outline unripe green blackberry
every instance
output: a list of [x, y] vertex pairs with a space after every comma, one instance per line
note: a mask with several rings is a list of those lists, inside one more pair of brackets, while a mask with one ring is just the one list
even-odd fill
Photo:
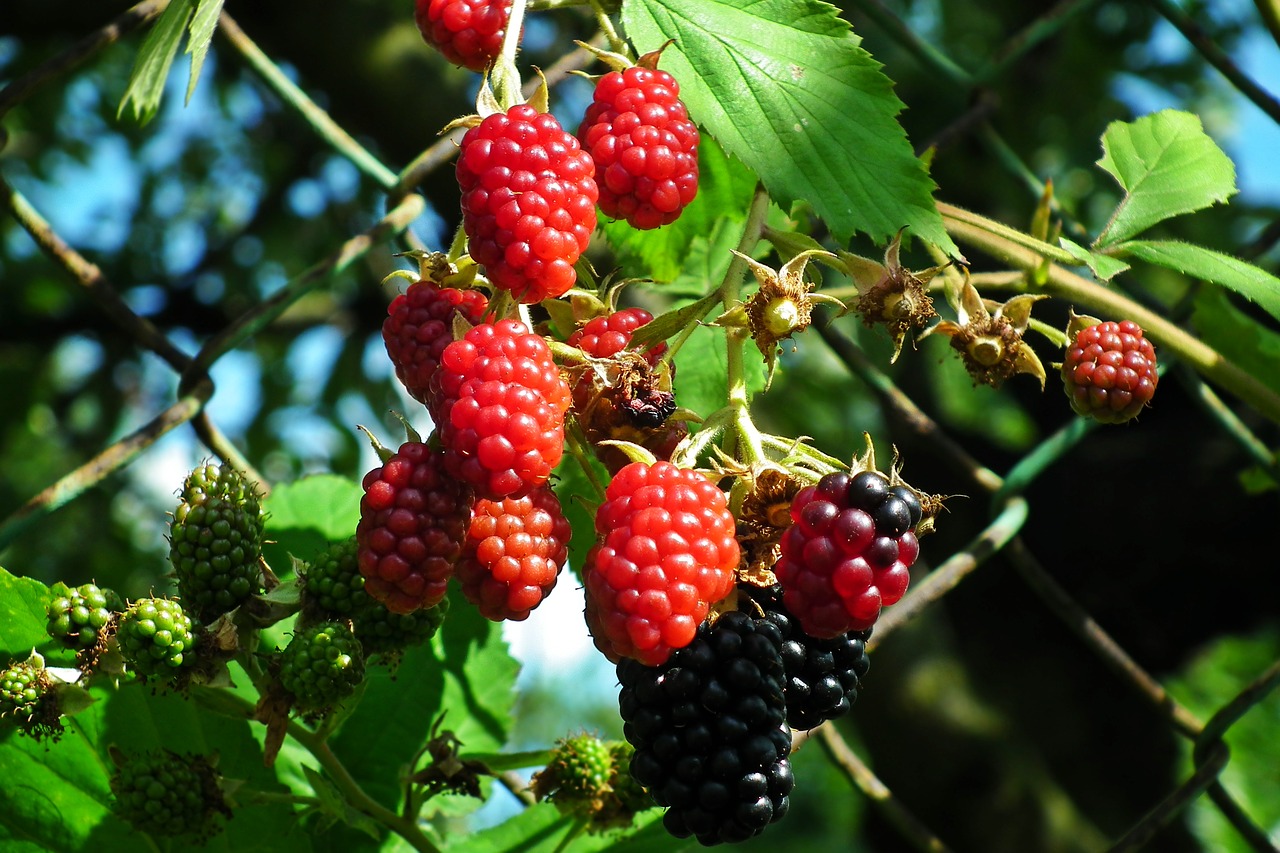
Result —
[[91, 582], [72, 589], [62, 582], [57, 582], [52, 589], [54, 596], [47, 604], [47, 634], [71, 648], [91, 648], [96, 644], [101, 630], [107, 625], [113, 614], [124, 609], [122, 600], [113, 590], [100, 588]]
[[364, 654], [360, 643], [349, 628], [338, 622], [326, 622], [304, 628], [295, 633], [282, 655], [280, 675], [281, 686], [294, 698], [294, 706], [300, 710], [311, 712], [321, 712], [351, 695], [365, 676]]
[[261, 589], [260, 557], [263, 525], [260, 498], [254, 485], [246, 482], [233, 468], [207, 464], [194, 469], [186, 480], [170, 528], [170, 559], [177, 577], [179, 593], [186, 607], [205, 622], [233, 609]]
[[162, 598], [139, 599], [128, 607], [120, 618], [116, 634], [121, 654], [126, 664], [144, 678], [155, 677], [172, 681], [189, 671], [195, 661], [196, 636], [194, 623], [178, 601]]
[[0, 671], [0, 719], [10, 718], [20, 730], [36, 738], [59, 735], [62, 729], [59, 720], [60, 715], [56, 696], [52, 690], [52, 682], [43, 668], [29, 660], [12, 662], [7, 669]]
[[147, 753], [124, 759], [113, 748], [112, 757], [120, 765], [110, 781], [117, 815], [140, 831], [157, 836], [193, 836], [203, 839], [221, 830], [217, 815], [229, 816], [230, 812], [219, 788], [216, 772], [202, 756], [180, 756], [168, 751]]
[[541, 798], [550, 799], [561, 813], [588, 821], [603, 807], [603, 800], [611, 790], [610, 783], [614, 774], [613, 759], [608, 744], [593, 735], [583, 734], [560, 740], [545, 768], [534, 776], [533, 790]]
[[384, 605], [367, 594], [364, 587], [365, 580], [358, 567], [356, 537], [332, 544], [317, 556], [303, 573], [305, 605], [310, 616], [325, 621], [338, 617], [350, 619], [365, 656], [394, 653], [429, 640], [435, 635], [449, 608], [449, 600], [445, 598], [432, 607], [420, 609], [408, 614], [393, 613]]
[[585, 822], [589, 832], [596, 833], [631, 825], [636, 813], [654, 807], [654, 801], [631, 776], [629, 766], [634, 750], [628, 743], [619, 741], [603, 741], [592, 735], [584, 734], [560, 741], [545, 768], [532, 778], [533, 791], [539, 798], [551, 801], [561, 813]]

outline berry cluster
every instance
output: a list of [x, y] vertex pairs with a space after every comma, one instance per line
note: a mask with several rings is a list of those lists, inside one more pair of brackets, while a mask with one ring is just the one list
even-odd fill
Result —
[[460, 317], [472, 325], [479, 323], [488, 305], [488, 299], [478, 290], [461, 290], [440, 286], [431, 280], [422, 280], [412, 284], [391, 302], [382, 329], [385, 346], [398, 377], [410, 395], [434, 412], [431, 391], [431, 380], [437, 369], [444, 349], [454, 340], [453, 325], [455, 318]]
[[461, 558], [455, 567], [463, 595], [488, 619], [495, 621], [522, 621], [550, 593], [567, 558], [571, 528], [561, 509], [560, 502], [550, 488], [542, 487], [522, 497], [493, 501], [482, 499], [476, 501]]
[[116, 637], [122, 657], [130, 668], [143, 678], [179, 684], [195, 664], [196, 626], [179, 601], [165, 598], [145, 598], [132, 603], [119, 618]]
[[359, 570], [365, 579], [365, 591], [393, 612], [408, 613], [438, 604], [444, 597], [466, 526], [471, 499], [468, 489], [444, 472], [443, 454], [420, 442], [406, 442], [378, 468], [368, 471], [363, 480], [364, 495], [360, 505], [361, 516], [356, 531]]
[[652, 229], [675, 221], [696, 195], [699, 175], [697, 153], [699, 134], [679, 96], [679, 85], [669, 73], [637, 65], [603, 75], [596, 84], [592, 105], [588, 107], [577, 135], [595, 163], [601, 209], [609, 218], [624, 219], [637, 229]]
[[626, 739], [636, 748], [630, 771], [660, 805], [668, 808], [662, 822], [675, 837], [695, 836], [703, 845], [742, 841], [757, 835], [786, 814], [794, 779], [790, 765], [791, 731], [786, 722], [781, 632], [774, 623], [736, 611], [724, 615], [713, 625], [702, 625], [694, 641], [674, 653], [666, 663], [652, 667], [627, 658], [616, 667], [621, 688], [619, 703]]
[[258, 563], [261, 553], [263, 519], [256, 485], [246, 482], [233, 467], [208, 464], [193, 469], [184, 484], [170, 527], [170, 558], [177, 578], [179, 594], [187, 609], [204, 621], [210, 621], [238, 606], [261, 589], [261, 573]]
[[588, 832], [599, 833], [618, 827], [630, 825], [636, 813], [653, 807], [653, 801], [632, 777], [629, 769], [634, 750], [626, 741], [604, 741], [588, 733], [560, 740], [545, 767], [533, 776], [530, 786], [537, 797], [552, 802], [560, 812], [584, 823]]
[[866, 645], [872, 629], [848, 632], [832, 638], [820, 639], [808, 636], [787, 609], [779, 586], [764, 588], [743, 585], [740, 589], [762, 609], [765, 618], [777, 626], [783, 638], [782, 657], [785, 674], [784, 691], [788, 724], [795, 730], [809, 730], [826, 721], [842, 717], [850, 711], [869, 667]]
[[32, 659], [12, 662], [6, 669], [0, 671], [0, 720], [10, 720], [23, 732], [39, 740], [47, 737], [56, 739], [62, 732], [59, 704], [52, 680], [35, 655]]
[[229, 816], [230, 812], [221, 792], [218, 775], [209, 762], [201, 756], [182, 756], [168, 751], [152, 752], [126, 757], [112, 751], [118, 766], [110, 781], [116, 814], [140, 831], [163, 837], [188, 837], [201, 842], [222, 829], [218, 817]]
[[733, 518], [724, 493], [701, 473], [661, 461], [650, 465], [637, 461], [626, 466], [612, 479], [596, 515], [596, 528], [602, 538], [587, 555], [585, 571], [586, 617], [596, 646], [612, 661], [628, 656], [650, 666], [664, 663], [673, 651], [688, 645], [713, 604], [725, 598], [732, 589], [740, 555]]
[[783, 590], [785, 604], [809, 636], [827, 639], [872, 627], [882, 608], [901, 599], [910, 581], [909, 569], [920, 552], [915, 530], [924, 515], [920, 498], [912, 489], [870, 469], [857, 474], [833, 473], [798, 492], [791, 506], [792, 523], [780, 540], [781, 553], [774, 570]]
[[1107, 424], [1126, 422], [1135, 418], [1153, 397], [1158, 380], [1156, 355], [1153, 346], [1136, 323], [1127, 320], [1120, 322], [1103, 322], [1080, 329], [1068, 347], [1061, 370], [1065, 391], [1075, 412]]
[[359, 569], [357, 539], [353, 536], [346, 540], [329, 545], [310, 562], [302, 573], [305, 612], [309, 620], [318, 622], [348, 619], [366, 657], [374, 655], [393, 656], [407, 648], [427, 642], [439, 629], [449, 608], [449, 598], [443, 598], [433, 606], [420, 608], [410, 613], [395, 613], [367, 593], [365, 579]]
[[431, 385], [437, 396], [439, 417], [437, 425], [448, 471], [473, 487], [478, 497], [494, 500], [522, 495], [547, 483], [564, 450], [564, 420], [571, 404], [570, 390], [554, 362], [547, 341], [516, 320], [511, 319], [475, 326], [461, 339], [446, 347]]
[[597, 189], [594, 163], [551, 113], [538, 113], [532, 106], [521, 104], [490, 116], [466, 132], [461, 143], [455, 172], [462, 194], [463, 224], [472, 258], [484, 267], [493, 286], [509, 291], [522, 302], [533, 303], [564, 294], [576, 283], [575, 263], [587, 247], [596, 222]]
[[111, 620], [114, 614], [122, 611], [125, 605], [113, 590], [100, 588], [91, 582], [74, 588], [67, 587], [65, 583], [57, 582], [53, 587], [54, 596], [46, 605], [47, 633], [68, 647], [80, 649], [90, 649], [98, 643], [101, 634]]
[[499, 53], [511, 11], [511, 0], [415, 0], [415, 20], [426, 43], [436, 48], [452, 64], [478, 72], [484, 71]]
[[365, 673], [363, 649], [351, 629], [337, 621], [310, 626], [297, 631], [281, 655], [279, 679], [281, 685], [292, 698], [294, 707], [306, 712], [321, 713], [352, 694], [363, 679]]

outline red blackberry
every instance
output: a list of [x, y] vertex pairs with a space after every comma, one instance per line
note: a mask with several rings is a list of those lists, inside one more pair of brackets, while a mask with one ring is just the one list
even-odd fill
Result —
[[521, 322], [509, 319], [473, 327], [462, 340], [453, 342], [444, 350], [432, 387], [437, 399], [439, 436], [446, 450], [445, 463], [450, 473], [470, 484], [479, 497], [494, 500], [524, 494], [545, 484], [564, 451], [564, 417], [571, 403], [569, 385], [561, 378], [545, 339], [530, 332]]
[[698, 131], [680, 100], [678, 83], [666, 72], [634, 65], [622, 72], [614, 71], [603, 75], [597, 83], [593, 99], [578, 130], [578, 138], [596, 164], [600, 209], [610, 218], [623, 219], [638, 229], [652, 229], [674, 221], [694, 198], [698, 187]]
[[559, 500], [549, 487], [541, 487], [520, 498], [508, 498], [501, 501], [476, 500], [469, 529], [456, 571], [464, 596], [477, 607], [484, 617], [493, 621], [523, 621], [552, 589], [567, 558], [572, 529], [562, 512]]
[[851, 631], [864, 631], [874, 624], [882, 607], [900, 600], [910, 581], [909, 568], [918, 556], [919, 546], [914, 532], [924, 513], [918, 495], [905, 485], [892, 485], [885, 475], [870, 470], [854, 475], [842, 472], [824, 476], [817, 485], [803, 488], [790, 505], [792, 523], [780, 540], [781, 554], [773, 569], [784, 592], [784, 603], [799, 621], [805, 633], [816, 638], [834, 638]]
[[597, 188], [591, 158], [581, 150], [577, 139], [563, 129], [555, 118], [528, 105], [516, 105], [504, 113], [490, 115], [463, 136], [455, 171], [462, 193], [463, 225], [472, 259], [485, 267], [487, 277], [495, 286], [509, 291], [523, 303], [534, 303], [566, 293], [576, 282], [575, 262], [586, 249], [596, 221]]
[[396, 613], [407, 613], [434, 606], [443, 598], [464, 538], [472, 500], [470, 490], [444, 472], [443, 454], [419, 442], [406, 442], [380, 467], [369, 471], [364, 478], [360, 520], [356, 532], [359, 568], [365, 579], [365, 592]]
[[596, 513], [596, 528], [602, 538], [587, 555], [585, 572], [586, 616], [596, 646], [612, 661], [628, 656], [648, 665], [657, 665], [691, 641], [711, 606], [731, 592], [739, 556], [734, 519], [728, 508], [725, 494], [702, 474], [662, 461], [650, 465], [636, 461], [622, 468], [606, 488], [606, 499]]
[[[567, 343], [596, 358], [609, 358], [627, 348], [635, 331], [653, 320], [652, 313], [640, 308], [629, 308], [593, 318], [569, 337]], [[667, 349], [666, 343], [662, 342], [645, 351], [643, 355], [651, 366], [656, 365]]]
[[415, 0], [415, 21], [426, 43], [436, 48], [449, 62], [482, 73], [499, 54], [511, 11], [511, 0]]
[[623, 660], [616, 669], [621, 687], [619, 702], [625, 737], [635, 748], [630, 771], [659, 805], [669, 807], [662, 821], [670, 833], [681, 838], [693, 835], [704, 845], [742, 841], [757, 835], [786, 814], [794, 779], [790, 765], [791, 731], [785, 720], [781, 634], [776, 625], [736, 610], [699, 629], [696, 639], [660, 666], [650, 667], [633, 660]]
[[1120, 322], [1103, 322], [1081, 329], [1068, 348], [1061, 370], [1065, 390], [1074, 412], [1108, 424], [1125, 422], [1136, 417], [1152, 398], [1158, 381], [1156, 356], [1153, 346], [1136, 323], [1127, 320]]
[[442, 352], [454, 339], [452, 323], [455, 316], [461, 315], [472, 325], [480, 323], [489, 301], [481, 291], [441, 287], [430, 281], [419, 281], [410, 285], [406, 292], [397, 296], [389, 305], [387, 318], [383, 323], [382, 334], [387, 351], [397, 376], [412, 397], [433, 410], [434, 406], [430, 393], [430, 380], [437, 368]]
[[805, 634], [783, 603], [781, 587], [775, 586], [769, 588], [741, 587], [762, 608], [765, 618], [777, 626], [782, 634], [782, 656], [785, 674], [784, 688], [788, 723], [794, 730], [809, 730], [828, 720], [839, 718], [849, 712], [869, 667], [866, 645], [872, 630], [848, 632], [829, 639], [816, 639]]

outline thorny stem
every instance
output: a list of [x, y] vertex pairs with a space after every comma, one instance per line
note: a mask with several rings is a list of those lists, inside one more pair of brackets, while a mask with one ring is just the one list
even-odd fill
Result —
[[574, 458], [592, 486], [599, 501], [603, 502], [605, 498], [605, 490], [591, 464], [587, 451], [587, 442], [581, 426], [575, 418], [566, 423], [565, 437], [566, 447]]
[[[759, 433], [750, 419], [749, 396], [744, 368], [743, 351], [749, 335], [746, 329], [730, 328], [726, 331], [726, 373], [728, 405], [735, 411], [734, 430], [727, 431], [723, 439], [722, 450], [731, 457], [740, 453], [745, 457], [743, 461], [754, 463], [765, 459]], [[742, 235], [735, 249], [743, 255], [749, 255], [761, 239], [768, 211], [769, 196], [762, 185], [758, 185], [750, 207]], [[740, 292], [748, 264], [736, 253], [730, 263], [720, 287], [722, 302], [725, 311], [733, 310], [741, 303]], [[739, 439], [744, 447], [739, 449]]]
[[513, 0], [499, 55], [491, 69], [489, 79], [494, 95], [504, 111], [523, 101], [520, 76], [516, 62], [526, 5], [526, 0]]
[[598, 0], [590, 0], [590, 5], [594, 13], [600, 29], [607, 39], [610, 45], [610, 49], [614, 52], [624, 56], [630, 56], [630, 50], [626, 42], [618, 34], [607, 12]]
[[296, 84], [287, 77], [280, 69], [243, 31], [227, 12], [223, 11], [220, 15], [218, 30], [272, 90], [304, 119], [320, 137], [364, 173], [375, 180], [384, 191], [396, 186], [397, 175], [358, 142]]
[[308, 750], [327, 772], [331, 780], [352, 807], [397, 833], [411, 846], [422, 853], [439, 853], [438, 849], [419, 827], [414, 819], [397, 814], [371, 798], [360, 786], [326, 742], [294, 720], [289, 723], [289, 735]]
[[[295, 741], [308, 750], [328, 773], [330, 779], [352, 807], [401, 836], [412, 847], [422, 853], [440, 853], [438, 849], [422, 831], [412, 817], [399, 815], [372, 799], [360, 786], [322, 736], [308, 729], [296, 720], [289, 720], [288, 733]], [[249, 720], [255, 719], [255, 710], [252, 702], [230, 690], [217, 689], [209, 692], [217, 695], [219, 706], [210, 710], [227, 716], [230, 709], [234, 709], [234, 717]], [[193, 693], [195, 700], [204, 704], [206, 692]]]
[[945, 843], [932, 834], [928, 827], [912, 814], [906, 807], [846, 743], [831, 722], [826, 722], [815, 731], [819, 741], [829, 756], [858, 788], [881, 809], [883, 813], [908, 840], [919, 850], [929, 853], [944, 853], [949, 850]]

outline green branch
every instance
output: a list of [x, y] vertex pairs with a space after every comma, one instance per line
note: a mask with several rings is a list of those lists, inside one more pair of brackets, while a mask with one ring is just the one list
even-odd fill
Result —
[[[1144, 307], [1117, 290], [1086, 279], [1055, 264], [1050, 264], [1046, 282], [1040, 291], [1102, 316], [1132, 320], [1142, 327], [1146, 336], [1194, 369], [1208, 380], [1226, 389], [1273, 421], [1280, 423], [1280, 395], [1206, 344], [1159, 314]], [[1061, 251], [1006, 226], [976, 214], [939, 203], [946, 229], [958, 241], [973, 246], [1010, 265], [1029, 271], [1041, 268], [1045, 256], [1059, 261]]]

